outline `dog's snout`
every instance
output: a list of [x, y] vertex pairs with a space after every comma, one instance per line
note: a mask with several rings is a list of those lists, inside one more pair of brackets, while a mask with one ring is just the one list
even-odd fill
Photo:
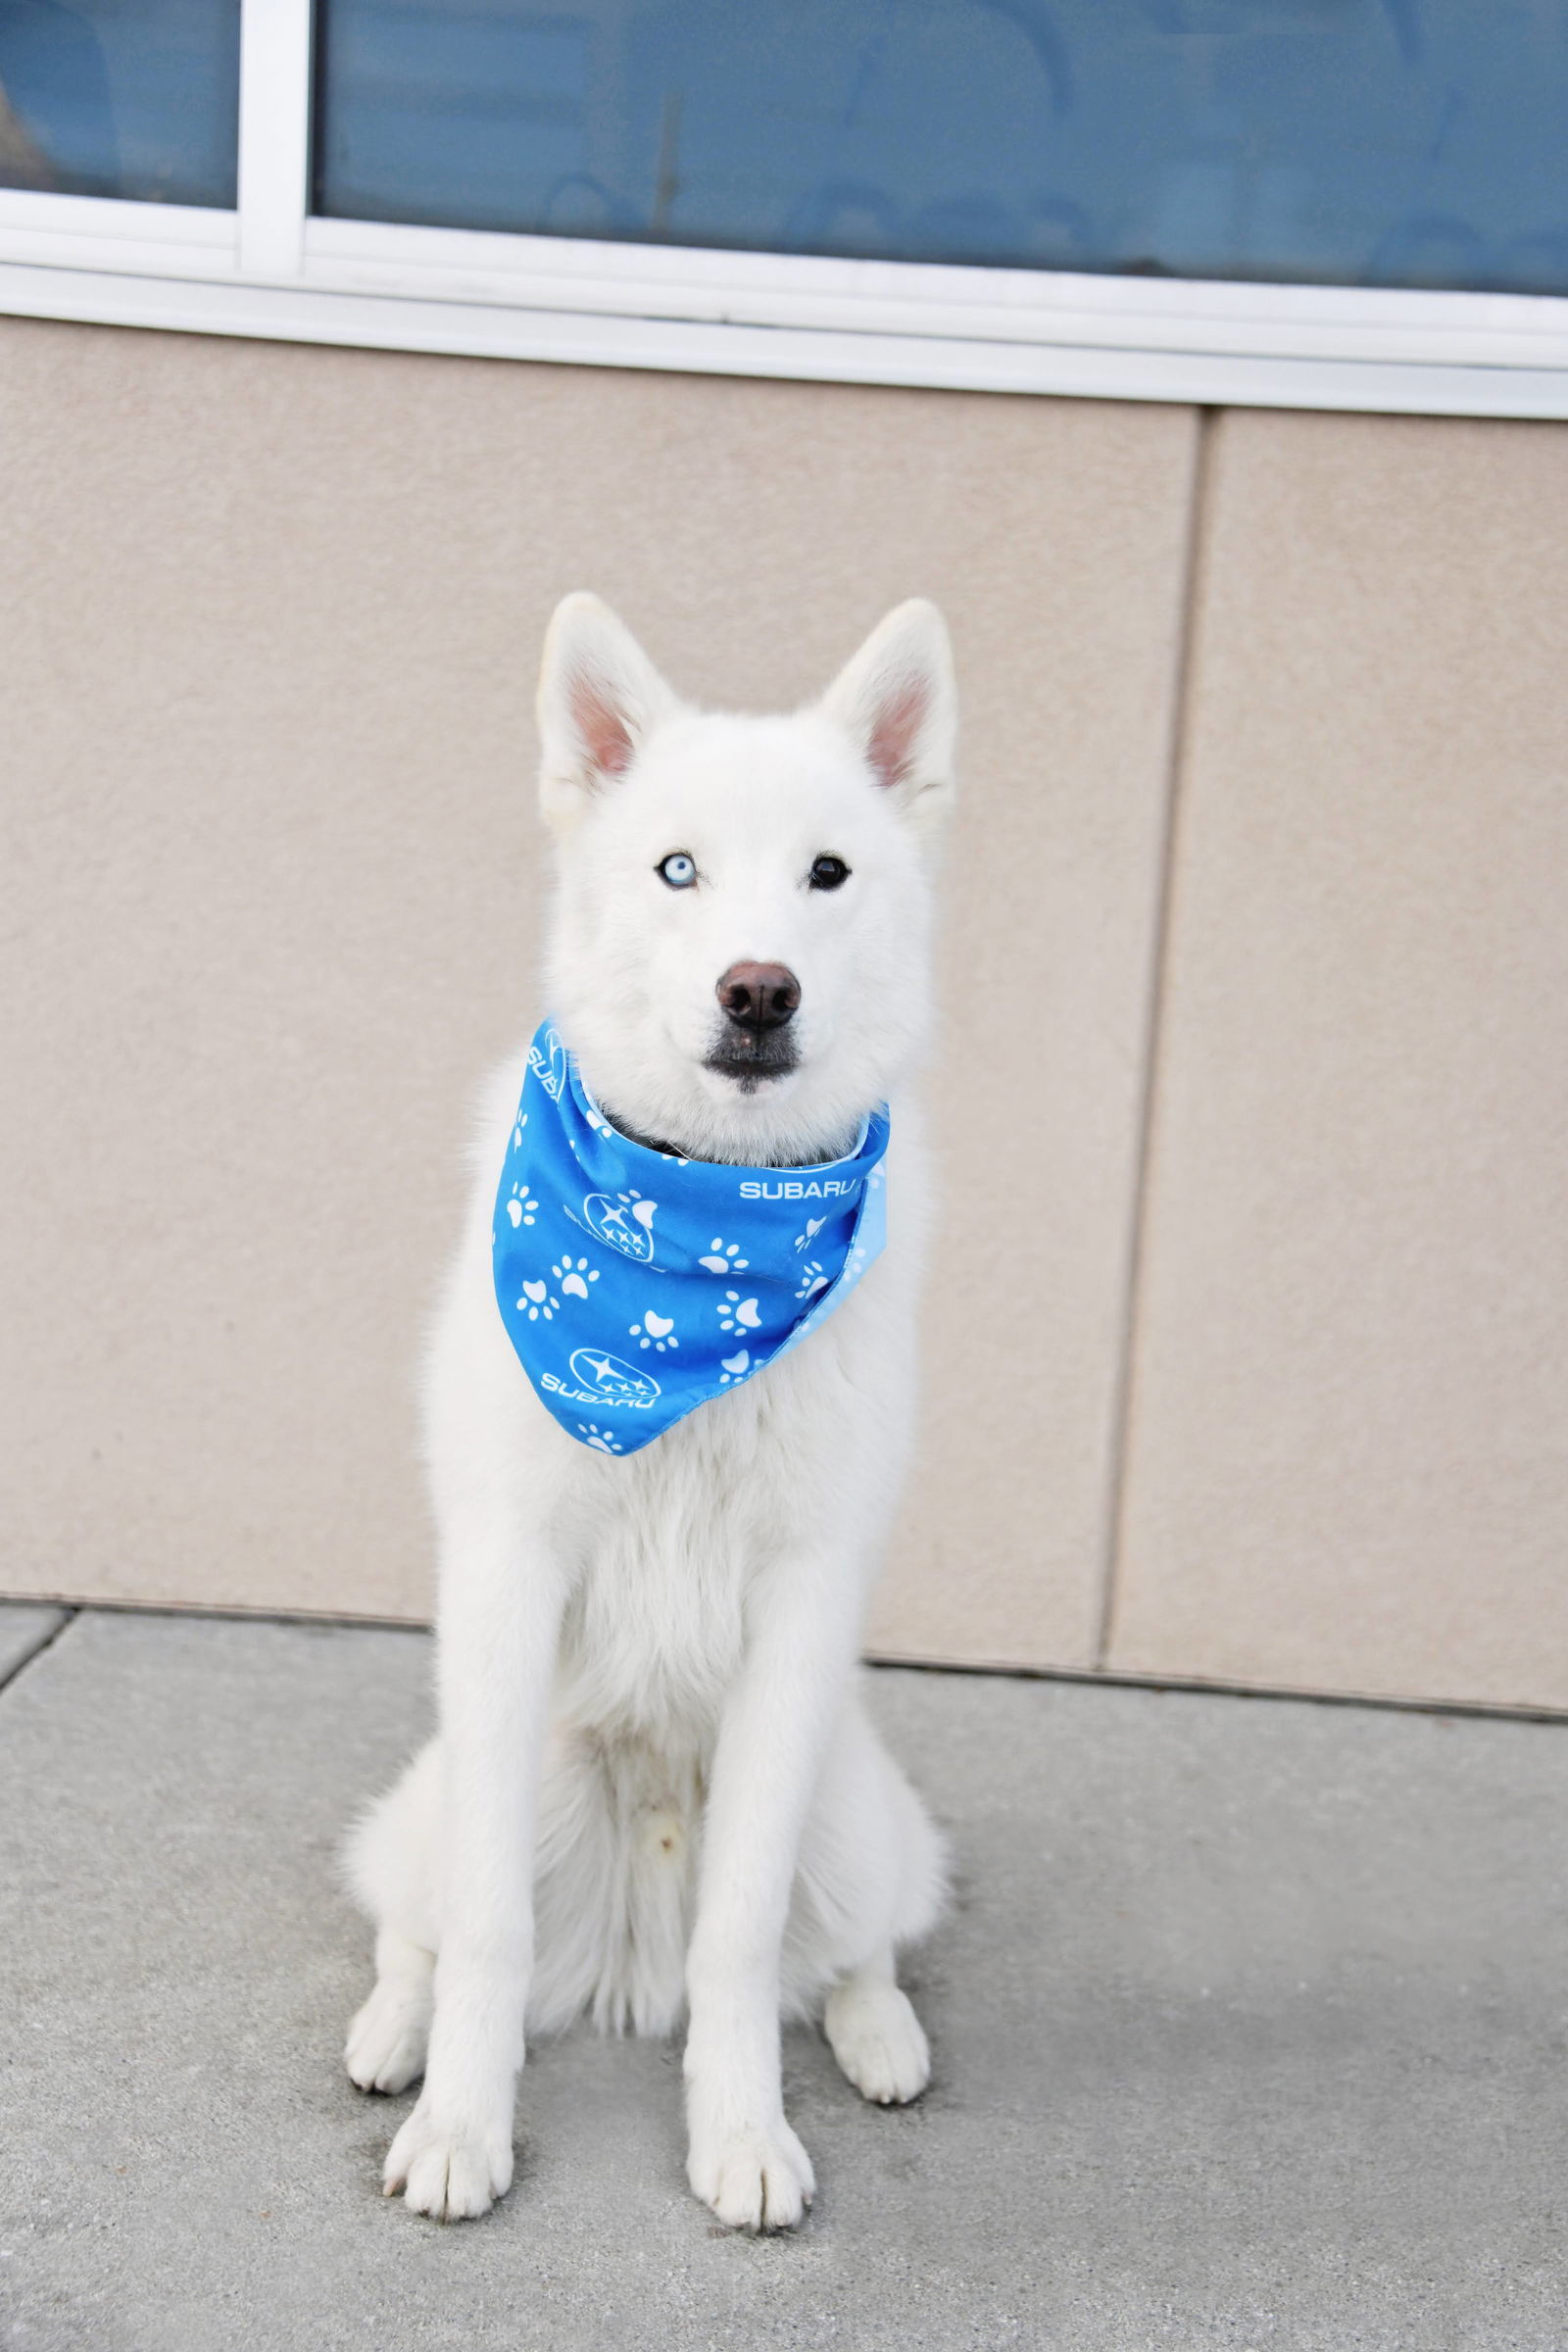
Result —
[[716, 983], [715, 995], [728, 1019], [740, 1028], [757, 1032], [783, 1027], [792, 1018], [801, 1002], [800, 982], [786, 966], [745, 961], [732, 965]]

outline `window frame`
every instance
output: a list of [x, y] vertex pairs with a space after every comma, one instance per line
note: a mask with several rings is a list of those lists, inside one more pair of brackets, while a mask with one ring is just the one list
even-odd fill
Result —
[[314, 0], [242, 0], [237, 204], [234, 212], [0, 189], [0, 313], [339, 345], [778, 378], [1229, 405], [1535, 418], [1568, 418], [1568, 297], [1196, 280], [832, 258], [429, 228], [314, 217], [309, 212]]

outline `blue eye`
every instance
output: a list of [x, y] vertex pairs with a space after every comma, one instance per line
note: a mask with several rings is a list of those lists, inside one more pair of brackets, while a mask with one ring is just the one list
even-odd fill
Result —
[[671, 889], [682, 890], [692, 887], [697, 879], [697, 868], [694, 860], [687, 853], [671, 853], [655, 869]]

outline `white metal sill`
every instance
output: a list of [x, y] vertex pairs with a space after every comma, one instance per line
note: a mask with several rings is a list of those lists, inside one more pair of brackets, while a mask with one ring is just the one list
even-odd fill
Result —
[[374, 348], [795, 379], [1202, 403], [1549, 418], [1568, 417], [1568, 301], [1546, 298], [1134, 279], [508, 237], [301, 218], [295, 268], [242, 267], [238, 215], [0, 191], [0, 310], [25, 316]]
[[235, 253], [235, 215], [230, 212], [0, 190], [0, 264], [9, 271], [18, 266], [203, 277], [233, 271]]
[[1546, 418], [1568, 418], [1568, 298], [1157, 279], [723, 251], [448, 230], [307, 218], [311, 0], [246, 0], [242, 25], [238, 209], [233, 213], [0, 190], [0, 313], [206, 333], [512, 359], [807, 380], [1250, 406]]

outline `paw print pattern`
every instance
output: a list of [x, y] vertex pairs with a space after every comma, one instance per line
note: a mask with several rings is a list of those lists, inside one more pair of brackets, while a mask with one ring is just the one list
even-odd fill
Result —
[[703, 1255], [698, 1262], [709, 1271], [717, 1274], [748, 1270], [749, 1260], [739, 1252], [739, 1244], [725, 1243], [721, 1237], [715, 1235], [710, 1242], [709, 1254]]
[[624, 1450], [622, 1443], [612, 1431], [591, 1423], [579, 1422], [576, 1426], [578, 1434], [589, 1447], [610, 1455], [621, 1454]]
[[519, 1313], [525, 1314], [529, 1321], [550, 1321], [561, 1308], [561, 1298], [550, 1295], [548, 1283], [525, 1281], [522, 1286], [522, 1295], [516, 1302]]
[[747, 1349], [741, 1348], [735, 1356], [720, 1359], [720, 1388], [741, 1380], [750, 1368], [750, 1355]]
[[674, 1335], [674, 1320], [664, 1318], [650, 1310], [646, 1310], [641, 1322], [629, 1327], [629, 1336], [637, 1339], [642, 1349], [652, 1347], [660, 1353], [679, 1348], [679, 1341]]
[[728, 1333], [757, 1330], [760, 1326], [760, 1319], [756, 1298], [743, 1298], [737, 1290], [726, 1290], [723, 1302], [717, 1307], [721, 1329]]
[[808, 1260], [800, 1269], [800, 1282], [795, 1293], [797, 1300], [805, 1300], [827, 1286], [829, 1278], [819, 1261]]
[[533, 1226], [539, 1204], [529, 1186], [524, 1181], [513, 1185], [512, 1194], [506, 1203], [506, 1211], [513, 1227]]
[[523, 1132], [527, 1124], [527, 1113], [519, 1112], [514, 1122], [513, 1137], [513, 1150], [521, 1149]]
[[568, 1253], [559, 1263], [553, 1264], [551, 1271], [553, 1280], [559, 1285], [564, 1298], [568, 1296], [586, 1299], [588, 1296], [588, 1285], [600, 1279], [599, 1269], [590, 1267], [587, 1257], [572, 1258]]
[[808, 1247], [826, 1222], [826, 1217], [813, 1219], [808, 1218], [804, 1231], [797, 1237], [793, 1246], [797, 1253]]

